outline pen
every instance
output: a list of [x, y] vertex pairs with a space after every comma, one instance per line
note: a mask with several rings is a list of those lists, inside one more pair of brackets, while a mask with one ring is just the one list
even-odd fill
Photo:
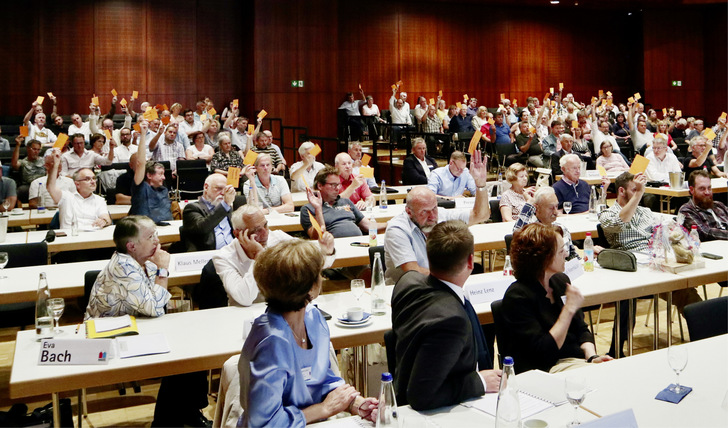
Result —
[[78, 334], [79, 330], [81, 326], [81, 324], [80, 322], [77, 326], [76, 331], [75, 329], [75, 334]]
[[591, 410], [581, 405], [579, 407], [582, 409], [595, 416], [598, 418], [601, 418], [602, 416]]

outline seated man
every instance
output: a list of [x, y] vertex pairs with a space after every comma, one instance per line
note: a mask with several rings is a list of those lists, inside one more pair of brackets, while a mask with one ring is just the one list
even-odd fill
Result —
[[82, 168], [93, 168], [97, 165], [108, 165], [112, 163], [114, 158], [114, 152], [115, 144], [112, 140], [109, 147], [109, 153], [105, 156], [100, 155], [95, 152], [85, 148], [85, 138], [83, 134], [76, 134], [71, 137], [72, 150], [67, 151], [61, 155], [62, 166], [61, 173], [66, 176], [72, 176], [77, 171]]
[[[137, 152], [135, 152], [130, 156], [129, 163], [129, 168], [125, 172], [118, 176], [115, 184], [115, 188], [112, 190], [113, 194], [113, 204], [120, 205], [131, 205], [131, 197], [135, 171], [137, 160]], [[107, 198], [110, 202], [112, 200]]]
[[262, 207], [264, 214], [268, 214], [272, 211], [276, 211], [280, 213], [294, 212], [294, 205], [291, 193], [288, 187], [286, 180], [281, 176], [271, 174], [272, 170], [272, 162], [271, 157], [267, 154], [260, 154], [256, 159], [253, 166], [246, 167], [245, 174], [248, 179], [250, 186], [246, 193], [246, 197], [250, 204]]
[[[615, 187], [617, 191], [616, 203], [599, 214], [599, 220], [603, 228], [605, 236], [611, 248], [646, 253], [650, 251], [648, 247], [656, 221], [652, 212], [647, 208], [638, 205], [645, 190], [646, 177], [642, 174], [633, 175], [625, 171], [615, 181]], [[694, 288], [672, 291], [673, 304], [677, 307], [679, 312], [682, 313], [684, 306], [701, 300], [698, 294]], [[619, 348], [620, 355], [622, 355], [623, 343], [627, 340], [628, 326], [628, 301], [621, 301], [620, 335], [621, 341]], [[613, 336], [612, 345], [608, 354], [615, 357], [615, 345]]]
[[293, 164], [290, 169], [291, 179], [291, 192], [302, 192], [314, 182], [316, 174], [322, 169], [323, 169], [325, 165], [315, 160], [315, 156], [311, 155], [310, 150], [314, 147], [314, 143], [308, 141], [303, 143], [302, 143], [298, 150], [300, 156], [302, 160]]
[[253, 151], [260, 154], [264, 153], [270, 155], [273, 163], [274, 168], [272, 172], [274, 174], [283, 174], [286, 168], [286, 162], [278, 146], [273, 143], [272, 133], [266, 130], [257, 134], [252, 148]]
[[486, 190], [487, 169], [485, 163], [485, 159], [480, 159], [480, 152], [476, 150], [473, 156], [473, 172], [478, 190], [475, 194], [475, 205], [472, 211], [443, 209], [437, 206], [437, 199], [434, 193], [427, 187], [418, 187], [413, 189], [408, 193], [406, 201], [406, 210], [389, 221], [386, 230], [386, 239], [384, 245], [386, 270], [385, 274], [388, 280], [395, 283], [405, 272], [416, 270], [424, 274], [429, 274], [429, 266], [425, 248], [428, 236], [436, 224], [449, 220], [459, 219], [469, 224], [476, 224], [486, 220], [490, 216], [488, 197]]
[[36, 140], [29, 141], [27, 145], [27, 157], [21, 160], [19, 158], [20, 147], [23, 141], [23, 137], [18, 136], [16, 139], [16, 145], [14, 149], [11, 161], [12, 168], [15, 170], [21, 170], [22, 176], [20, 185], [17, 190], [18, 195], [23, 202], [28, 201], [28, 193], [31, 182], [36, 179], [46, 175], [44, 164], [44, 160], [40, 157], [41, 143]]
[[[195, 251], [219, 249], [225, 246], [234, 240], [232, 232], [231, 216], [236, 200], [236, 191], [231, 185], [227, 185], [226, 177], [220, 174], [211, 174], [206, 178], [203, 189], [203, 193], [197, 201], [189, 203], [185, 206], [183, 213], [183, 230], [187, 251]], [[244, 205], [246, 199], [241, 195], [239, 205]]]
[[404, 185], [410, 185], [427, 184], [431, 173], [437, 166], [435, 159], [426, 154], [427, 146], [425, 141], [422, 137], [418, 137], [412, 140], [412, 153], [406, 157], [403, 163], [402, 176], [402, 181]]
[[648, 181], [657, 181], [665, 183], [669, 183], [669, 172], [681, 172], [682, 170], [680, 163], [676, 156], [668, 150], [666, 137], [662, 134], [658, 134], [654, 139], [651, 152], [644, 155], [650, 161], [645, 172]]
[[563, 175], [560, 164], [560, 159], [567, 154], [572, 154], [578, 156], [579, 160], [587, 163], [587, 169], [595, 169], [595, 165], [593, 160], [590, 156], [576, 152], [573, 149], [574, 138], [569, 134], [562, 134], [559, 139], [562, 148], [551, 155], [551, 161], [552, 177], [555, 181], [557, 175]]
[[[303, 229], [311, 239], [319, 239], [310, 219], [310, 215], [314, 216], [321, 227], [336, 237], [360, 236], [369, 231], [369, 222], [351, 200], [340, 195], [341, 181], [337, 168], [327, 166], [317, 174], [312, 189], [307, 189], [309, 203], [301, 207], [300, 220]], [[379, 232], [383, 231], [385, 224], [378, 222]]]
[[[359, 169], [362, 165], [362, 147], [360, 141], [353, 141], [349, 143], [348, 151], [347, 152], [351, 158], [353, 163], [352, 173], [355, 175], [360, 175]], [[367, 187], [371, 188], [377, 186], [377, 181], [373, 178], [362, 178], [365, 180]]]
[[[544, 138], [542, 142], [543, 151], [545, 155], [550, 156], [557, 151], [559, 139], [561, 135], [564, 131], [564, 124], [559, 120], [555, 120], [551, 122], [550, 132], [549, 135]], [[537, 126], [538, 124], [531, 123], [532, 126]]]
[[728, 208], [723, 203], [713, 200], [713, 195], [710, 176], [705, 170], [698, 170], [691, 173], [688, 179], [689, 189], [692, 196], [691, 200], [683, 205], [678, 212], [684, 216], [684, 225], [688, 231], [692, 226], [696, 225], [701, 242], [705, 241], [720, 240], [728, 240]]
[[462, 197], [465, 190], [469, 191], [471, 195], [475, 195], [476, 191], [476, 185], [466, 166], [467, 159], [464, 153], [459, 151], [455, 151], [451, 154], [449, 164], [446, 166], [435, 169], [429, 176], [427, 185], [436, 195], [449, 198]]
[[[256, 302], [263, 301], [253, 275], [253, 269], [257, 255], [265, 249], [283, 241], [295, 239], [281, 230], [268, 230], [268, 223], [260, 208], [252, 205], [243, 205], [232, 213], [231, 220], [233, 228], [234, 239], [227, 245], [221, 248], [212, 258], [215, 269], [221, 280], [228, 295], [228, 305], [233, 306], [249, 306]], [[319, 241], [322, 251], [326, 256], [324, 267], [329, 268], [335, 260], [334, 238], [330, 233], [324, 232]]]
[[77, 191], [73, 192], [61, 189], [57, 184], [58, 170], [61, 157], [59, 152], [54, 149], [52, 154], [53, 164], [47, 180], [46, 187], [54, 202], [59, 208], [60, 229], [71, 229], [74, 221], [79, 229], [103, 228], [112, 224], [105, 201], [101, 196], [95, 194], [96, 186], [96, 180], [92, 169], [84, 168], [77, 170], [73, 177]]
[[338, 171], [341, 182], [340, 193], [341, 197], [350, 199], [360, 211], [366, 209], [367, 204], [376, 205], [376, 200], [366, 183], [364, 178], [359, 175], [354, 173], [353, 161], [348, 153], [339, 153], [335, 158], [335, 165]]
[[[468, 114], [468, 108], [467, 104], [463, 104], [460, 109], [459, 114], [455, 116], [450, 120], [449, 125], [449, 131], [452, 133], [471, 133], [467, 135], [472, 135], [475, 131], [472, 125], [472, 116]], [[464, 139], [463, 137], [458, 139]]]
[[[165, 176], [165, 169], [163, 165], [155, 161], [146, 162], [146, 123], [140, 124], [141, 132], [134, 171], [134, 180], [132, 186], [130, 215], [144, 215], [152, 219], [157, 225], [173, 219], [168, 189], [164, 186]], [[169, 126], [164, 138], [173, 138], [176, 133], [176, 128]], [[155, 156], [163, 152], [155, 151]], [[178, 144], [172, 140], [172, 144]], [[161, 134], [157, 133], [156, 138]]]
[[532, 133], [529, 129], [530, 125], [527, 121], [523, 121], [518, 124], [520, 133], [515, 138], [515, 144], [517, 149], [520, 153], [517, 157], [518, 162], [525, 164], [527, 163], [537, 167], [543, 167], [543, 148], [534, 128]]
[[[28, 135], [25, 140], [26, 144], [32, 140], [37, 140], [44, 146], [51, 147], [57, 138], [53, 131], [46, 127], [46, 115], [42, 112], [42, 108], [34, 101], [31, 108], [25, 116], [23, 122], [24, 125], [28, 127]], [[31, 124], [31, 117], [35, 114], [34, 122]], [[40, 111], [38, 111], [37, 107], [40, 107]]]
[[[85, 318], [100, 317], [111, 317], [125, 315], [152, 317], [164, 316], [166, 306], [171, 296], [167, 289], [169, 271], [170, 255], [161, 248], [154, 223], [146, 217], [132, 215], [119, 220], [114, 231], [114, 241], [116, 250], [108, 264], [99, 274], [92, 288]], [[177, 426], [204, 426], [207, 421], [199, 410], [207, 406], [207, 390], [206, 371], [163, 377], [157, 398], [152, 425], [156, 427]]]
[[[40, 207], [55, 207], [57, 206], [46, 187], [48, 179], [46, 175], [51, 173], [54, 161], [53, 151], [49, 150], [43, 159], [44, 163], [44, 168], [47, 174], [34, 180], [31, 183], [29, 189], [29, 205], [31, 209], [36, 209]], [[72, 193], [76, 191], [76, 187], [74, 181], [70, 177], [62, 176], [59, 168], [56, 173], [56, 182], [59, 189], [68, 191]]]
[[464, 283], [471, 274], [474, 264], [474, 239], [465, 223], [454, 220], [435, 225], [427, 241], [427, 255], [431, 271], [428, 276], [419, 272], [407, 272], [396, 284], [392, 298], [392, 326], [396, 341], [396, 370], [394, 374], [396, 397], [400, 405], [409, 404], [414, 410], [426, 410], [459, 403], [464, 400], [482, 395], [487, 392], [498, 392], [501, 370], [493, 370], [493, 358], [490, 354], [476, 314], [463, 289]]
[[725, 172], [719, 170], [715, 164], [711, 160], [710, 155], [712, 152], [713, 145], [712, 141], [708, 141], [705, 137], [700, 136], [693, 139], [690, 144], [691, 156], [687, 156], [683, 162], [683, 169], [688, 178], [692, 172], [696, 170], [706, 170], [710, 173], [719, 177], [728, 177]]
[[[564, 201], [570, 201], [572, 205], [571, 213], [577, 214], [578, 213], [588, 212], [591, 193], [591, 186], [584, 181], [580, 180], [581, 164], [580, 158], [575, 154], [566, 154], [558, 161], [563, 173], [562, 179], [556, 182], [553, 187], [559, 202], [559, 209], [562, 210]], [[610, 181], [608, 177], [602, 177], [602, 186], [609, 187]]]

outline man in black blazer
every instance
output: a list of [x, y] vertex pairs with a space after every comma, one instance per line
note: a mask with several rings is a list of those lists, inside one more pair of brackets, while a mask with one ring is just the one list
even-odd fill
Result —
[[205, 179], [203, 194], [196, 202], [188, 203], [185, 207], [183, 213], [183, 225], [180, 231], [181, 239], [186, 245], [187, 251], [193, 251], [212, 250], [221, 248], [234, 240], [232, 224], [230, 218], [234, 209], [245, 204], [245, 196], [236, 196], [236, 190], [231, 185], [227, 185], [227, 178], [221, 174], [212, 174]]
[[[402, 176], [403, 184], [408, 185], [427, 184], [429, 173], [438, 166], [434, 158], [426, 155], [426, 144], [424, 138], [414, 138], [412, 144], [412, 153], [405, 158], [403, 166]], [[422, 162], [425, 162], [427, 166], [427, 171], [425, 171]]]
[[498, 390], [501, 370], [493, 370], [493, 359], [488, 351], [483, 333], [476, 315], [465, 295], [463, 285], [473, 269], [474, 261], [473, 237], [465, 223], [456, 219], [437, 224], [428, 237], [427, 252], [430, 265], [430, 276], [414, 271], [405, 273], [396, 284], [392, 299], [392, 319], [396, 353], [396, 368], [394, 377], [396, 396], [399, 403], [408, 404], [415, 410], [426, 410], [459, 403], [464, 400]]

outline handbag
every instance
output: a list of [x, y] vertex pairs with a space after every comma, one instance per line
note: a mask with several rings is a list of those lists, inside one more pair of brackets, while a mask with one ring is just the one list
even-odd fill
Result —
[[609, 269], [632, 272], [637, 271], [637, 262], [634, 254], [626, 250], [608, 249], [604, 249], [597, 255], [597, 261], [601, 267]]

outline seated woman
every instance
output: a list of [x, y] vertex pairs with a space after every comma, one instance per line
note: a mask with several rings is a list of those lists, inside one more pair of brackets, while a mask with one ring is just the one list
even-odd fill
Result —
[[202, 131], [198, 131], [192, 133], [189, 137], [192, 143], [185, 153], [187, 160], [204, 159], [208, 168], [209, 168], [214, 152], [213, 148], [205, 143], [205, 136]]
[[510, 165], [506, 172], [506, 180], [511, 184], [511, 188], [503, 193], [500, 200], [499, 207], [503, 221], [508, 222], [517, 220], [520, 212], [525, 204], [531, 202], [535, 189], [533, 186], [526, 188], [529, 178], [527, 169], [522, 163], [515, 163]]
[[238, 367], [240, 374], [240, 401], [245, 413], [238, 425], [247, 427], [270, 426], [279, 427], [300, 426], [334, 416], [344, 410], [374, 422], [378, 401], [374, 398], [363, 398], [356, 390], [334, 374], [330, 367], [329, 350], [330, 337], [326, 321], [317, 308], [309, 304], [321, 291], [321, 271], [324, 264], [324, 256], [319, 246], [311, 242], [300, 240], [281, 242], [265, 250], [257, 256], [253, 274], [258, 286], [268, 305], [266, 312], [255, 320], [243, 347]]
[[572, 151], [577, 153], [583, 155], [590, 157], [594, 160], [595, 158], [594, 153], [590, 150], [589, 145], [587, 141], [583, 139], [582, 130], [580, 127], [572, 127], [571, 129], [573, 140]]
[[610, 141], [604, 139], [600, 146], [601, 155], [597, 159], [597, 165], [603, 167], [607, 172], [614, 171], [621, 172], [630, 170], [629, 167], [622, 156], [612, 154], [613, 147]]
[[597, 355], [592, 335], [584, 321], [581, 309], [584, 298], [579, 290], [570, 284], [569, 279], [564, 273], [566, 251], [560, 228], [532, 222], [515, 233], [511, 244], [510, 255], [516, 281], [508, 288], [502, 301], [502, 311], [510, 346], [509, 355], [513, 356], [517, 373], [534, 369], [556, 372], [586, 363], [598, 363], [612, 358]]
[[231, 138], [229, 132], [220, 132], [218, 138], [219, 151], [214, 154], [211, 161], [211, 166], [212, 172], [222, 174], [226, 176], [228, 175], [228, 169], [232, 167], [243, 169], [243, 159], [236, 150], [233, 150]]
[[271, 174], [273, 166], [271, 156], [267, 154], [259, 154], [254, 163], [254, 168], [246, 168], [245, 174], [250, 181], [251, 185], [246, 197], [250, 204], [259, 205], [266, 215], [272, 210], [282, 213], [294, 212], [294, 203], [286, 180], [281, 176]]

